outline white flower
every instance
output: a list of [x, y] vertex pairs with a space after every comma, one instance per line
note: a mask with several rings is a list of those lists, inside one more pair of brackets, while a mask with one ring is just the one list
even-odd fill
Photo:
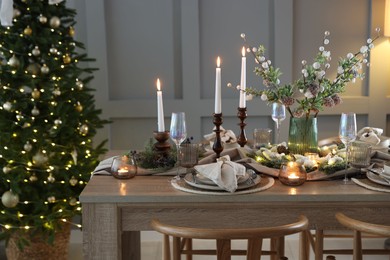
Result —
[[348, 59], [351, 59], [355, 56], [351, 53], [348, 53], [347, 56]]
[[301, 62], [304, 67], [307, 63], [307, 61], [306, 60], [302, 60], [302, 62]]
[[315, 69], [319, 69], [320, 67], [320, 63], [319, 62], [315, 62], [314, 64], [313, 62], [313, 68]]
[[319, 51], [323, 52], [325, 49], [323, 46], [320, 46], [319, 49]]
[[337, 71], [338, 74], [342, 74], [344, 71], [345, 70], [341, 67], [343, 66], [338, 66]]
[[252, 50], [253, 52], [257, 52], [257, 48], [255, 47], [253, 47]]
[[264, 69], [268, 69], [268, 67], [269, 67], [267, 62], [263, 62], [262, 65], [262, 66]]
[[261, 100], [266, 101], [268, 100], [268, 98], [266, 94], [262, 94], [261, 96]]
[[267, 59], [263, 56], [262, 55], [259, 59], [261, 63], [262, 62], [266, 60]]
[[314, 96], [310, 91], [306, 91], [304, 95], [305, 97], [309, 98], [313, 98]]
[[241, 89], [240, 85], [237, 85], [236, 88], [237, 90], [241, 90]]
[[366, 63], [369, 61], [367, 59], [362, 59], [364, 60], [361, 62]]
[[325, 45], [329, 44], [329, 39], [324, 39], [324, 43]]
[[360, 53], [364, 54], [365, 52], [366, 54], [369, 48], [368, 47], [364, 45], [364, 47], [363, 45], [360, 49]]
[[323, 92], [325, 89], [325, 87], [321, 85], [320, 88], [320, 92]]
[[301, 70], [302, 74], [308, 73], [307, 72], [307, 70], [305, 69], [303, 69]]
[[307, 71], [303, 74], [304, 77], [308, 77], [309, 75]]
[[251, 94], [247, 94], [246, 96], [246, 100], [249, 101], [251, 101], [253, 99], [253, 95]]
[[372, 39], [370, 38], [368, 38], [367, 41], [368, 44], [372, 43]]
[[277, 79], [276, 83], [279, 85], [280, 83], [280, 79]]
[[326, 69], [330, 68], [331, 65], [328, 63], [326, 63], [325, 66]]
[[370, 44], [369, 45], [370, 50], [371, 49], [374, 48], [374, 44], [372, 43]]
[[329, 58], [331, 54], [331, 52], [329, 51], [323, 51], [322, 54], [325, 58]]

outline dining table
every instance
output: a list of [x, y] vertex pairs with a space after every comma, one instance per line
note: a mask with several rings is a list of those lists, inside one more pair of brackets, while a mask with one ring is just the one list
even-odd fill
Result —
[[[390, 193], [370, 190], [358, 185], [351, 181], [347, 184], [340, 180], [307, 181], [299, 186], [287, 186], [279, 182], [277, 178], [270, 177], [260, 174], [264, 180], [272, 178], [274, 184], [265, 190], [244, 194], [226, 193], [219, 195], [202, 194], [182, 191], [172, 186], [172, 176], [158, 176], [154, 175], [146, 176], [138, 175], [130, 179], [117, 179], [109, 175], [94, 175], [83, 190], [79, 198], [82, 205], [83, 245], [83, 251], [84, 259], [96, 260], [101, 259], [129, 259], [136, 260], [141, 259], [141, 231], [151, 230], [150, 221], [155, 218], [167, 223], [178, 225], [191, 226], [235, 228], [246, 227], [272, 226], [293, 222], [301, 215], [305, 215], [309, 220], [309, 229], [314, 230], [340, 230], [344, 228], [337, 222], [335, 216], [336, 212], [341, 212], [349, 216], [362, 220], [390, 226]], [[309, 259], [309, 251], [308, 234], [304, 233], [300, 235], [299, 259], [304, 260]]]

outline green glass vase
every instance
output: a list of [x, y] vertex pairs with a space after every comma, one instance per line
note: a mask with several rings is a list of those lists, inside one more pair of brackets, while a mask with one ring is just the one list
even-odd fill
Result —
[[291, 117], [290, 120], [289, 131], [288, 146], [290, 153], [295, 154], [299, 154], [303, 155], [306, 153], [318, 153], [318, 137], [317, 122], [317, 118], [311, 117], [305, 118], [307, 117], [297, 118]]

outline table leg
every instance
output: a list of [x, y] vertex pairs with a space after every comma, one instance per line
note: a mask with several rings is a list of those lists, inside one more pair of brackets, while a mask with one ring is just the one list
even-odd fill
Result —
[[122, 233], [122, 259], [132, 259], [136, 260], [137, 259], [141, 259], [141, 246], [140, 231], [128, 231]]

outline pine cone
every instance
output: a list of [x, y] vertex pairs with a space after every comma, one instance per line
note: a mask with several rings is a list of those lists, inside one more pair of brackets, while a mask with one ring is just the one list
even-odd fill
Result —
[[278, 145], [280, 146], [277, 146], [277, 151], [279, 154], [283, 153], [285, 154], [289, 154], [289, 152], [288, 148], [282, 145]]

